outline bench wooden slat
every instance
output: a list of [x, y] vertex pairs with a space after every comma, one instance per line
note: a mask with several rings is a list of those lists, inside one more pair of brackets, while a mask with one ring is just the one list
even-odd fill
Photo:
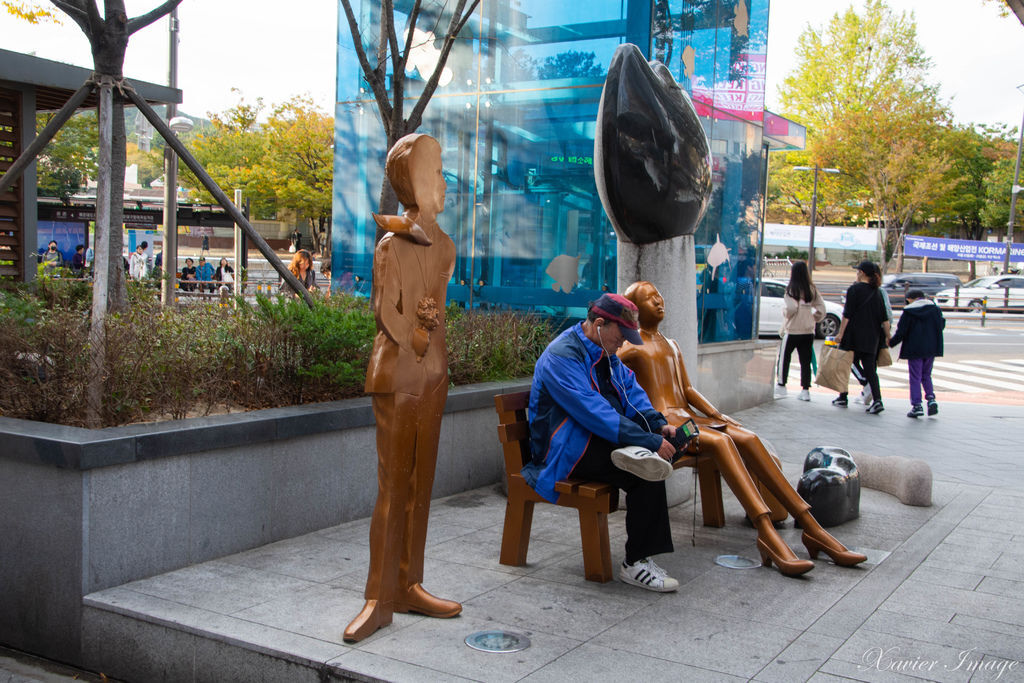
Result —
[[500, 413], [527, 409], [529, 402], [529, 391], [506, 394], [500, 394], [495, 396], [496, 409]]
[[498, 426], [499, 442], [502, 444], [530, 439], [529, 423], [525, 422], [518, 422], [509, 424], [502, 424]]

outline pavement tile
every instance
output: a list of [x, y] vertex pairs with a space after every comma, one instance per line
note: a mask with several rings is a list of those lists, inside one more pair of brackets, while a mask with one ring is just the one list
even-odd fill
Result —
[[[454, 619], [438, 620], [425, 620], [394, 633], [360, 643], [359, 650], [436, 671], [435, 680], [451, 675], [482, 681], [517, 681], [580, 645], [581, 641], [567, 638], [533, 629], [524, 630], [498, 620], [473, 618], [461, 616]], [[465, 644], [466, 637], [475, 632], [484, 630], [502, 630], [525, 634], [531, 641], [531, 647], [514, 653], [489, 653], [476, 650]]]
[[147, 579], [129, 583], [124, 586], [140, 593], [225, 614], [230, 614], [309, 586], [312, 582], [276, 573], [256, 570], [221, 560], [188, 567]]
[[437, 682], [452, 683], [470, 682], [474, 679], [456, 676], [448, 672], [442, 672], [434, 668], [427, 668], [369, 652], [354, 650], [326, 663], [334, 673], [344, 678], [355, 673], [375, 680], [390, 681], [401, 681], [405, 683], [433, 683]]
[[1024, 638], [1024, 626], [986, 618], [962, 614], [958, 614], [953, 617], [951, 623], [976, 628], [980, 630], [1006, 634]]
[[936, 585], [970, 590], [974, 590], [984, 578], [984, 574], [923, 565], [917, 568], [910, 577], [915, 580]]
[[658, 594], [614, 581], [603, 585], [587, 581], [585, 585], [554, 584], [531, 577], [524, 577], [465, 602], [464, 609], [466, 615], [498, 617], [518, 631], [533, 629], [583, 641], [603, 632], [612, 624], [661, 600], [669, 599], [667, 594]]
[[1024, 636], [1007, 634], [986, 629], [978, 625], [972, 625], [943, 621], [879, 610], [870, 617], [862, 628], [869, 631], [910, 638], [914, 640], [948, 646], [962, 653], [978, 652], [976, 659], [984, 655], [991, 655], [1005, 658], [1021, 658], [1024, 654]]
[[842, 639], [815, 634], [805, 633], [799, 637], [758, 673], [754, 680], [766, 683], [786, 683], [811, 679], [821, 667], [843, 643]]
[[631, 680], [671, 683], [682, 681], [689, 683], [739, 682], [746, 679], [711, 670], [689, 666], [662, 658], [642, 656], [616, 649], [589, 644], [585, 644], [570, 651], [537, 671], [522, 679], [523, 683], [565, 683], [569, 682], [590, 683], [594, 681]]
[[919, 615], [948, 622], [955, 614], [964, 614], [1017, 624], [1024, 625], [1024, 598], [1016, 598], [946, 587], [938, 587], [911, 580], [907, 580], [883, 604], [883, 609], [910, 615]]
[[882, 681], [912, 679], [934, 681], [944, 683], [967, 682], [971, 673], [958, 668], [960, 649], [926, 641], [863, 629], [853, 635], [821, 669], [826, 672], [867, 681]]
[[[753, 677], [800, 635], [800, 631], [747, 619], [739, 619], [712, 612], [682, 608], [676, 600], [660, 600], [646, 609], [618, 622], [590, 641], [591, 643], [651, 657], [665, 658], [679, 663], [738, 676]], [[753, 609], [751, 617], [759, 616]]]
[[327, 582], [353, 570], [366, 567], [369, 559], [369, 547], [352, 542], [345, 542], [338, 539], [309, 534], [278, 542], [252, 550], [223, 558], [224, 562], [319, 583]]

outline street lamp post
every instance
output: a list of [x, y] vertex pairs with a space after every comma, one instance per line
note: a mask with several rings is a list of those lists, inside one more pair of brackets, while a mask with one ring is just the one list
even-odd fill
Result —
[[[175, 286], [177, 275], [177, 168], [177, 156], [169, 144], [165, 144], [164, 205], [163, 223], [164, 231], [163, 261], [164, 275], [161, 288], [161, 300], [164, 305], [173, 304], [175, 295]], [[170, 12], [169, 65], [169, 87], [177, 88], [177, 57], [178, 29], [177, 8]], [[177, 134], [188, 132], [193, 128], [193, 122], [187, 117], [177, 116], [177, 106], [173, 103], [167, 103], [167, 115], [169, 128]]]
[[809, 270], [813, 271], [815, 267], [815, 250], [814, 241], [816, 222], [816, 206], [819, 172], [839, 174], [840, 170], [832, 168], [823, 168], [816, 164], [812, 167], [808, 166], [796, 166], [793, 170], [804, 171], [809, 171], [813, 170], [814, 174], [809, 239], [808, 266]]
[[[1004, 274], [1009, 272], [1014, 230], [1017, 197], [1021, 190], [1020, 179], [1020, 172], [1022, 148], [1024, 145], [1024, 118], [1020, 128], [1014, 175], [1012, 186], [1006, 242], [1006, 250], [1004, 258]], [[1024, 83], [1016, 87], [1020, 92], [1024, 93]]]

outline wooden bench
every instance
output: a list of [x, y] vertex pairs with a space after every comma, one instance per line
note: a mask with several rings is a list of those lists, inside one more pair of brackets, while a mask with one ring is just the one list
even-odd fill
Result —
[[[525, 566], [529, 544], [534, 504], [548, 502], [529, 485], [521, 474], [521, 469], [531, 459], [529, 425], [526, 412], [529, 400], [529, 391], [495, 395], [495, 406], [499, 417], [498, 434], [503, 447], [508, 494], [499, 563], [512, 566]], [[605, 483], [566, 479], [556, 483], [555, 489], [560, 494], [557, 505], [578, 509], [585, 577], [589, 581], [604, 582], [612, 580], [613, 576], [607, 521], [608, 514], [618, 509], [619, 492], [617, 487]], [[720, 475], [711, 458], [688, 455], [676, 461], [675, 467], [695, 467], [700, 485], [704, 526], [723, 527], [724, 521]]]

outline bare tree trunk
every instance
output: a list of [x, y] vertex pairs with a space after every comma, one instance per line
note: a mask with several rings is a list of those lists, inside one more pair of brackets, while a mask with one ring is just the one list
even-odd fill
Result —
[[109, 190], [110, 228], [107, 237], [109, 257], [107, 273], [108, 277], [108, 311], [120, 311], [127, 308], [126, 274], [124, 268], [124, 232], [123, 225], [124, 203], [124, 184], [126, 157], [126, 135], [124, 121], [124, 100], [117, 91], [113, 92], [110, 174], [111, 181]]
[[97, 186], [94, 278], [89, 343], [90, 375], [87, 388], [86, 407], [86, 421], [89, 428], [101, 427], [103, 400], [103, 388], [106, 371], [105, 354], [105, 319], [107, 313], [110, 251], [103, 248], [111, 227], [110, 203], [111, 193], [111, 166], [113, 119], [112, 94], [113, 78], [104, 75], [100, 81], [98, 126], [99, 138], [98, 182]]

